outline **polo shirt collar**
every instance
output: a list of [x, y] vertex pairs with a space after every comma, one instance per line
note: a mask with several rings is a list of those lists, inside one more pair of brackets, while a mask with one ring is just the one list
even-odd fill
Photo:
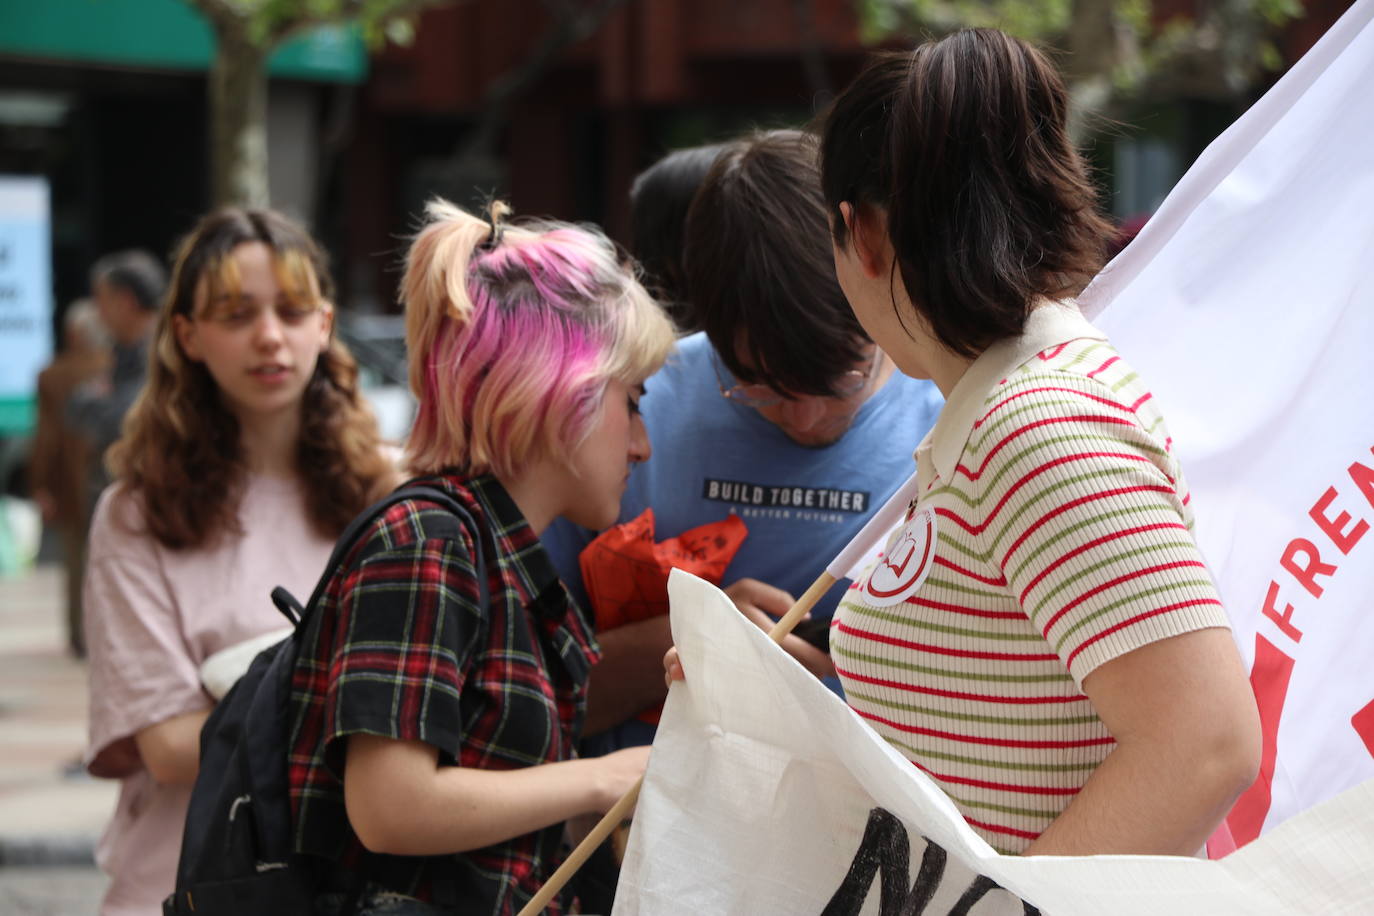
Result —
[[[953, 388], [935, 424], [917, 448], [916, 453], [919, 468], [932, 467], [942, 480], [949, 481], [962, 454], [973, 426], [984, 410], [988, 393], [1011, 373], [1035, 355], [1049, 348], [1078, 339], [1107, 340], [1106, 336], [1083, 317], [1073, 300], [1046, 303], [1030, 311], [1021, 335], [994, 343], [972, 362]], [[920, 479], [920, 492], [924, 492], [934, 480]], [[930, 463], [920, 462], [922, 454], [929, 452]]]

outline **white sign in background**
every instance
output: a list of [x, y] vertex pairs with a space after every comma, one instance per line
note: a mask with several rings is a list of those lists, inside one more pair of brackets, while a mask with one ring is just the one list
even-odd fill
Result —
[[1227, 821], [1235, 843], [1243, 844], [1292, 815], [1374, 776], [1374, 399], [1374, 109], [1374, 1], [1360, 0], [1284, 79], [1203, 154], [1135, 240], [1086, 291], [1080, 303], [1149, 383], [1166, 417], [1194, 496], [1198, 539], [1212, 568], [1258, 698], [1266, 741], [1261, 779], [1240, 801]]
[[29, 431], [33, 423], [36, 400], [36, 380], [39, 371], [50, 361], [53, 352], [49, 189], [45, 178], [0, 175], [0, 433]]

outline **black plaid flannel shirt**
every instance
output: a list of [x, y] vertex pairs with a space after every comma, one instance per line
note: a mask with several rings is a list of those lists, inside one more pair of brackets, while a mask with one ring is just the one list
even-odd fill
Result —
[[[500, 770], [571, 759], [581, 728], [589, 669], [599, 656], [590, 625], [567, 594], [542, 546], [505, 489], [493, 478], [443, 475], [412, 482], [445, 490], [470, 511], [482, 534], [490, 597], [489, 608], [481, 609], [469, 532], [457, 518], [435, 504], [412, 500], [395, 504], [376, 521], [329, 583], [302, 645], [293, 680], [289, 774], [297, 851], [333, 861], [342, 874], [359, 866], [363, 850], [346, 817], [341, 776], [347, 735], [361, 733], [425, 742], [438, 748], [440, 764]], [[369, 868], [388, 888], [426, 900], [442, 900], [451, 886], [463, 913], [514, 914], [556, 868], [563, 828], [561, 824], [469, 853], [430, 857], [374, 857]], [[556, 900], [547, 912], [562, 913], [566, 905]]]

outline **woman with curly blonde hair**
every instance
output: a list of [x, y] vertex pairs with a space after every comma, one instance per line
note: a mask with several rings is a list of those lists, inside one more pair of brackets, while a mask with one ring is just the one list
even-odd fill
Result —
[[91, 689], [89, 769], [94, 775], [122, 779], [119, 805], [97, 852], [101, 865], [112, 877], [102, 914], [154, 914], [173, 887], [182, 825], [197, 769], [199, 731], [214, 702], [199, 679], [200, 664], [216, 652], [277, 629], [283, 623], [267, 596], [276, 584], [307, 594], [328, 559], [334, 540], [353, 516], [396, 481], [374, 420], [359, 396], [356, 363], [332, 334], [331, 282], [322, 251], [301, 227], [270, 210], [226, 209], [204, 217], [180, 246], [153, 341], [148, 380], [107, 459], [116, 482], [102, 495], [93, 520], [85, 594]]

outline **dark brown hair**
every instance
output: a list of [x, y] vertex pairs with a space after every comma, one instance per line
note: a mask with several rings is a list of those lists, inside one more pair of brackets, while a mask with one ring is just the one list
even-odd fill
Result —
[[111, 253], [96, 261], [90, 272], [92, 289], [100, 281], [127, 292], [135, 299], [139, 308], [146, 312], [155, 311], [161, 303], [167, 282], [166, 272], [161, 262], [149, 252], [139, 249]]
[[[330, 300], [333, 287], [323, 253], [301, 226], [271, 210], [226, 209], [204, 216], [176, 251], [169, 292], [162, 306], [151, 349], [148, 380], [125, 421], [122, 438], [109, 450], [110, 471], [141, 501], [148, 530], [162, 545], [175, 549], [201, 547], [226, 532], [238, 532], [237, 510], [245, 479], [237, 418], [224, 404], [208, 368], [183, 354], [173, 331], [173, 315], [193, 317], [198, 290], [236, 281], [230, 253], [241, 244], [260, 241], [273, 250], [276, 271], [285, 292], [294, 299]], [[392, 467], [381, 451], [376, 422], [359, 394], [357, 364], [341, 343], [333, 339], [320, 357], [303, 394], [295, 465], [305, 492], [309, 519], [321, 534], [336, 538], [350, 519], [391, 483]]]
[[994, 29], [969, 29], [920, 46], [912, 52], [881, 54], [834, 102], [823, 124], [822, 183], [836, 244], [847, 244], [847, 231], [838, 209], [842, 201], [882, 209], [901, 277], [914, 308], [940, 342], [952, 352], [971, 358], [998, 340], [1020, 334], [1029, 311], [1039, 299], [1076, 295], [1100, 268], [1112, 226], [1097, 210], [1097, 192], [1066, 131], [1067, 95], [1059, 75], [1045, 56], [1025, 42]]
[[684, 264], [684, 236], [688, 212], [695, 195], [723, 147], [719, 143], [675, 150], [664, 156], [636, 177], [630, 190], [631, 243], [632, 253], [644, 271], [644, 282], [653, 296], [668, 311], [679, 331], [688, 332], [700, 329], [688, 295]]
[[[817, 138], [795, 129], [763, 133], [727, 144], [702, 184], [688, 214], [685, 257], [690, 296], [701, 325], [726, 367], [740, 382], [764, 384], [786, 393], [833, 396], [836, 379], [862, 359], [868, 338], [849, 307], [836, 279], [817, 162]], [[735, 350], [740, 345], [751, 366], [742, 365]]]

